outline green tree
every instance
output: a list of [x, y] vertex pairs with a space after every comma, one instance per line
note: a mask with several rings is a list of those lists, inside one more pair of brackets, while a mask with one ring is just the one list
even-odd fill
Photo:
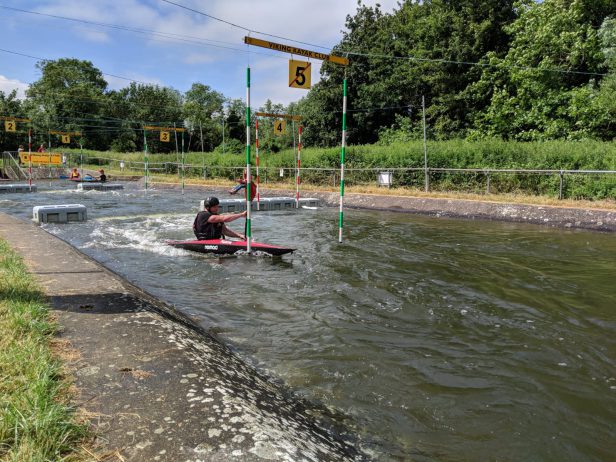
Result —
[[[47, 134], [49, 130], [84, 132], [85, 125], [91, 125], [95, 126], [100, 123], [100, 117], [102, 109], [105, 104], [105, 92], [107, 85], [100, 70], [95, 67], [90, 61], [64, 58], [53, 61], [40, 61], [36, 66], [41, 72], [41, 78], [32, 84], [26, 92], [28, 99], [26, 106], [30, 116], [33, 120], [34, 129], [37, 134], [36, 143], [45, 143], [49, 140]], [[100, 138], [98, 132], [92, 131], [82, 137], [82, 141], [89, 140], [90, 147], [96, 147]]]
[[[184, 100], [183, 113], [187, 129], [190, 131], [193, 142], [192, 149], [197, 150], [201, 150], [201, 141], [206, 151], [212, 151], [216, 146], [222, 142], [222, 120], [224, 116], [223, 105], [225, 101], [225, 97], [222, 93], [212, 90], [209, 86], [199, 83], [194, 83], [189, 91], [186, 92]], [[203, 134], [203, 141], [201, 138], [201, 131]]]
[[[0, 119], [0, 151], [16, 151], [21, 143], [25, 148], [28, 141], [28, 124], [17, 122], [15, 132], [5, 132], [4, 121]], [[24, 111], [22, 107], [22, 102], [17, 97], [17, 90], [14, 90], [7, 94], [0, 90], [0, 116], [7, 117], [25, 118]]]
[[[590, 103], [591, 88], [601, 76], [591, 74], [603, 71], [604, 57], [595, 25], [604, 19], [588, 14], [606, 14], [593, 0], [546, 0], [539, 4], [531, 0], [523, 0], [516, 4], [519, 17], [507, 30], [512, 35], [512, 44], [506, 57], [501, 59], [493, 54], [488, 54], [488, 62], [495, 67], [486, 68], [472, 91], [479, 95], [489, 95], [491, 100], [490, 106], [476, 116], [476, 134], [501, 137], [520, 140], [531, 140], [586, 137], [590, 135], [588, 127], [580, 126], [580, 117]], [[615, 2], [598, 2], [606, 4]]]

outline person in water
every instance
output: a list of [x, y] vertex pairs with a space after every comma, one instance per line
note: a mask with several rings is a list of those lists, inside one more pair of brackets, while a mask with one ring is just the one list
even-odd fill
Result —
[[219, 215], [219, 200], [215, 197], [210, 197], [205, 200], [204, 204], [205, 210], [198, 213], [193, 224], [193, 230], [196, 237], [200, 240], [220, 239], [224, 236], [229, 237], [235, 237], [242, 240], [246, 240], [245, 236], [230, 229], [225, 224], [246, 216], [247, 212]]
[[102, 183], [106, 182], [107, 178], [103, 168], [99, 170], [100, 176], [99, 174], [98, 180]]
[[73, 180], [78, 179], [80, 178], [80, 174], [77, 169], [78, 168], [74, 168], [71, 172], [69, 178], [69, 179]]

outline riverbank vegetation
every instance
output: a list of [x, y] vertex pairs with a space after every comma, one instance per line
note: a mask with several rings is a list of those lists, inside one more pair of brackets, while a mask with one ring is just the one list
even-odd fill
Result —
[[[430, 191], [475, 193], [488, 192], [486, 170], [553, 170], [553, 174], [501, 172], [490, 172], [489, 193], [560, 196], [560, 170], [616, 171], [616, 146], [612, 143], [596, 141], [575, 142], [566, 141], [521, 142], [491, 139], [474, 141], [460, 140], [430, 141], [427, 146]], [[347, 149], [345, 166], [347, 170], [345, 181], [349, 186], [363, 186], [375, 184], [378, 171], [391, 170], [394, 187], [417, 188], [424, 186], [424, 146], [422, 140], [398, 140], [392, 137], [389, 141], [371, 145], [351, 146]], [[186, 177], [202, 178], [204, 168], [206, 177], [233, 180], [241, 175], [240, 169], [245, 165], [245, 154], [240, 147], [225, 152], [199, 153], [195, 152], [184, 154], [184, 173]], [[320, 186], [336, 186], [340, 161], [340, 148], [305, 148], [301, 150], [302, 183]], [[567, 174], [563, 182], [563, 197], [592, 200], [616, 199], [616, 174]], [[99, 152], [74, 150], [68, 152], [70, 165], [77, 165], [81, 162], [94, 166], [105, 165], [118, 170], [120, 160], [125, 163], [127, 173], [143, 174], [144, 153]], [[274, 153], [261, 149], [260, 154], [261, 181], [294, 183], [294, 150], [286, 149]], [[154, 174], [180, 175], [182, 154], [148, 154], [149, 165]], [[441, 171], [437, 169], [477, 169], [477, 172], [461, 172]], [[252, 164], [256, 164], [254, 148]]]
[[42, 294], [27, 271], [21, 260], [8, 246], [5, 241], [0, 242], [0, 341], [0, 460], [12, 461], [85, 460], [78, 455], [78, 446], [87, 433], [87, 427], [77, 422], [73, 409], [69, 404], [69, 383], [64, 378], [61, 363], [52, 355], [51, 346], [55, 325], [51, 320], [48, 307]]

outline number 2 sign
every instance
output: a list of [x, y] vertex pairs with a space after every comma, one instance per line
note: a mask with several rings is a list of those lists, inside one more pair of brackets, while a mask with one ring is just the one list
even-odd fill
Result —
[[8, 132], [15, 132], [16, 130], [16, 122], [13, 120], [7, 120], [4, 122], [5, 126], [5, 131]]
[[311, 89], [311, 63], [309, 62], [290, 60], [289, 63], [289, 87], [299, 88], [304, 89]]

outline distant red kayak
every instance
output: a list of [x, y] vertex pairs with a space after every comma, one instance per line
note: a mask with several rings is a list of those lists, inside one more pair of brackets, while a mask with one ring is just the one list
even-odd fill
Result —
[[[239, 251], [247, 251], [247, 241], [234, 241], [223, 239], [214, 239], [212, 240], [189, 240], [183, 241], [171, 240], [167, 240], [165, 244], [178, 248], [202, 253], [225, 254], [233, 254]], [[252, 241], [250, 250], [264, 252], [274, 256], [278, 256], [293, 252], [296, 249], [262, 243]]]

